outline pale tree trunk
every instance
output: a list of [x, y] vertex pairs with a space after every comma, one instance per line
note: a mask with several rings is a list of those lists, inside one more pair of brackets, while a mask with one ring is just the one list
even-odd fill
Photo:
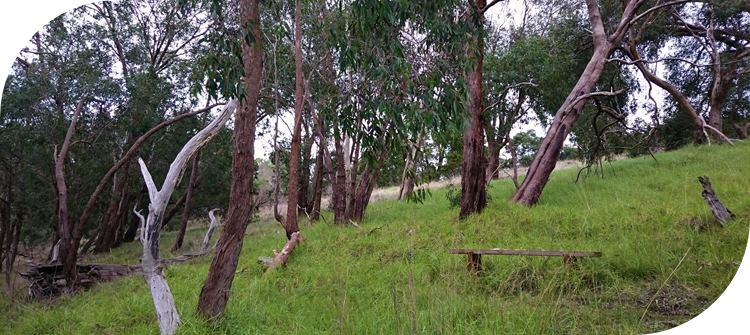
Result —
[[190, 177], [187, 187], [184, 206], [183, 208], [181, 220], [178, 232], [174, 243], [172, 247], [172, 251], [178, 251], [182, 246], [184, 239], [190, 214], [193, 193], [196, 186], [198, 175], [198, 169], [200, 157], [200, 151], [198, 151], [193, 159], [191, 164]]
[[150, 289], [158, 320], [161, 334], [170, 335], [175, 333], [180, 322], [180, 318], [175, 306], [174, 300], [163, 273], [159, 258], [160, 231], [165, 211], [170, 198], [180, 180], [189, 160], [196, 154], [198, 150], [216, 135], [227, 121], [236, 107], [237, 103], [234, 99], [226, 105], [221, 115], [190, 139], [179, 152], [170, 166], [161, 189], [158, 189], [144, 161], [140, 157], [138, 161], [147, 188], [150, 202], [148, 208], [148, 217], [143, 221], [143, 226], [141, 230], [141, 241], [143, 245], [142, 266], [144, 277]]
[[77, 123], [84, 106], [85, 99], [81, 99], [76, 107], [62, 145], [59, 151], [55, 147], [54, 160], [54, 176], [56, 185], [57, 199], [58, 234], [60, 238], [60, 249], [64, 270], [64, 276], [68, 290], [74, 290], [76, 286], [77, 276], [77, 272], [75, 259], [77, 246], [73, 242], [74, 237], [69, 218], [67, 194], [67, 187], [64, 168], [67, 155]]
[[100, 180], [84, 206], [81, 214], [77, 223], [73, 228], [71, 239], [72, 241], [72, 246], [60, 251], [62, 255], [63, 261], [71, 269], [76, 270], [76, 265], [79, 245], [81, 241], [84, 228], [93, 211], [99, 196], [103, 191], [116, 172], [131, 160], [139, 150], [140, 146], [144, 143], [154, 134], [160, 130], [174, 123], [189, 117], [197, 115], [209, 111], [218, 104], [213, 104], [202, 109], [191, 112], [178, 115], [155, 126], [139, 137], [115, 165], [110, 168], [107, 172]]
[[472, 62], [472, 69], [467, 75], [467, 79], [469, 95], [468, 112], [470, 119], [470, 125], [464, 130], [463, 139], [463, 151], [461, 175], [461, 201], [459, 218], [463, 220], [472, 214], [481, 212], [486, 205], [486, 190], [485, 177], [486, 159], [484, 155], [483, 100], [483, 55], [484, 51], [483, 34], [484, 17], [480, 9], [486, 6], [486, 0], [476, 0], [473, 18], [477, 30], [473, 35], [466, 51], [469, 58]]
[[220, 209], [216, 208], [209, 211], [209, 226], [206, 232], [202, 244], [201, 249], [204, 253], [209, 249], [209, 245], [213, 234], [213, 232], [218, 225], [218, 221], [214, 214], [214, 213]]
[[240, 26], [249, 28], [253, 38], [253, 44], [243, 43], [242, 56], [245, 76], [244, 83], [245, 99], [235, 118], [233, 140], [232, 178], [228, 210], [223, 231], [217, 243], [216, 250], [198, 300], [198, 313], [204, 317], [211, 319], [221, 316], [224, 312], [241, 251], [246, 228], [250, 220], [253, 209], [254, 148], [257, 108], [261, 82], [263, 52], [259, 0], [241, 0], [240, 5]]
[[295, 6], [294, 29], [294, 49], [295, 71], [295, 95], [294, 124], [292, 136], [290, 158], [288, 171], [289, 175], [287, 189], [287, 214], [283, 225], [288, 239], [291, 239], [292, 233], [299, 231], [297, 219], [299, 195], [299, 182], [301, 142], [302, 115], [305, 95], [304, 88], [304, 81], [301, 44], [302, 35], [301, 28], [301, 9], [300, 0], [295, 0]]
[[523, 182], [516, 192], [513, 198], [514, 202], [525, 205], [532, 205], [537, 203], [558, 159], [565, 140], [589, 97], [597, 94], [592, 92], [603, 71], [609, 55], [614, 47], [618, 46], [632, 24], [632, 20], [638, 8], [643, 4], [644, 0], [632, 0], [625, 5], [621, 19], [614, 33], [607, 37], [597, 0], [586, 0], [589, 19], [592, 26], [592, 30], [594, 49], [590, 60], [578, 81], [556, 114], [544, 138]]

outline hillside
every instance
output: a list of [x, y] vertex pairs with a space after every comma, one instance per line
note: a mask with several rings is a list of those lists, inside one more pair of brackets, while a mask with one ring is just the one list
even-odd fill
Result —
[[[733, 146], [692, 147], [656, 155], [605, 164], [604, 178], [594, 174], [574, 184], [577, 168], [555, 172], [539, 205], [528, 209], [508, 203], [514, 188], [508, 179], [493, 183], [489, 189], [491, 200], [485, 212], [459, 223], [457, 209], [450, 209], [444, 189], [434, 191], [422, 205], [388, 200], [373, 203], [361, 228], [320, 223], [301, 227], [305, 241], [293, 254], [287, 268], [265, 274], [255, 259], [283, 246], [285, 238], [279, 226], [267, 221], [250, 224], [225, 319], [209, 325], [194, 315], [198, 294], [210, 261], [208, 257], [168, 268], [165, 272], [184, 322], [179, 334], [414, 334], [493, 334], [640, 333], [667, 329], [685, 322], [707, 308], [719, 296], [731, 280], [743, 256], [748, 233], [750, 174], [750, 142]], [[70, 297], [44, 303], [0, 304], [0, 332], [13, 334], [158, 334], [158, 330], [150, 295], [141, 277], [130, 277]], [[447, 249], [459, 247], [588, 250], [603, 251], [603, 257], [583, 260], [572, 266], [564, 266], [558, 258], [484, 256], [485, 271], [477, 277], [467, 274], [464, 256], [447, 254]], [[720, 198], [739, 218], [724, 228], [718, 227], [700, 195], [699, 175], [709, 175]], [[82, 262], [138, 262], [139, 244], [129, 244], [108, 254], [90, 257]], [[190, 231], [187, 249], [196, 247], [203, 231], [196, 229]], [[168, 249], [172, 235], [166, 235], [162, 247]]]

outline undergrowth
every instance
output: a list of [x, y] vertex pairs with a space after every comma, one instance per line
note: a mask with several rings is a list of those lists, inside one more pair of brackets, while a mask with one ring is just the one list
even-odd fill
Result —
[[[750, 172], [750, 142], [733, 146], [691, 147], [667, 153], [615, 162], [605, 166], [604, 177], [591, 175], [575, 184], [576, 170], [555, 172], [538, 205], [529, 209], [508, 203], [514, 189], [510, 180], [495, 181], [488, 190], [493, 199], [484, 212], [459, 223], [457, 208], [450, 208], [445, 189], [434, 191], [423, 203], [384, 201], [371, 204], [360, 228], [321, 223], [302, 225], [303, 243], [294, 252], [287, 267], [266, 274], [256, 259], [284, 246], [284, 230], [270, 222], [252, 223], [248, 232], [224, 319], [210, 324], [196, 316], [197, 297], [210, 261], [208, 257], [169, 267], [165, 272], [183, 319], [179, 334], [524, 334], [639, 333], [662, 330], [681, 324], [705, 310], [727, 287], [741, 261], [748, 235]], [[140, 276], [103, 284], [89, 291], [47, 302], [0, 302], [0, 332], [15, 334], [157, 334], [158, 330], [149, 292]], [[467, 273], [465, 256], [447, 254], [448, 248], [501, 248], [583, 250], [602, 251], [603, 257], [584, 259], [567, 266], [558, 258], [505, 256], [483, 256], [483, 270], [477, 277]], [[697, 176], [708, 174], [718, 195], [738, 218], [721, 229], [702, 200]], [[137, 264], [140, 245], [133, 243], [86, 261]], [[203, 230], [191, 230], [187, 249], [198, 246]], [[165, 234], [165, 251], [173, 235]]]

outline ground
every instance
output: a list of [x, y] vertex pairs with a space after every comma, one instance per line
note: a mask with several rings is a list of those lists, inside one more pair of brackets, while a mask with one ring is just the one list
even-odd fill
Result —
[[[750, 142], [733, 146], [689, 147], [678, 151], [604, 164], [604, 177], [593, 173], [575, 184], [576, 169], [555, 172], [538, 206], [527, 208], [508, 203], [514, 188], [509, 180], [494, 181], [489, 190], [492, 200], [484, 212], [459, 223], [457, 208], [450, 208], [445, 190], [435, 190], [423, 204], [385, 200], [372, 204], [360, 228], [322, 223], [302, 225], [303, 242], [292, 255], [288, 267], [266, 273], [256, 259], [284, 246], [284, 231], [271, 221], [262, 220], [249, 226], [226, 315], [220, 322], [206, 323], [195, 315], [198, 294], [210, 261], [208, 257], [169, 267], [165, 272], [184, 322], [179, 334], [517, 334], [640, 333], [668, 329], [689, 320], [707, 308], [724, 290], [737, 270], [747, 243], [750, 203], [746, 194], [750, 186]], [[131, 277], [71, 296], [45, 302], [11, 302], [0, 298], [0, 334], [158, 334], [153, 305], [141, 277]], [[447, 254], [449, 248], [500, 248], [583, 250], [602, 251], [603, 257], [585, 259], [569, 267], [558, 258], [499, 256], [484, 256], [484, 270], [478, 277], [467, 274], [465, 256]], [[722, 229], [714, 220], [700, 195], [699, 175], [709, 175], [718, 195], [738, 217]], [[110, 253], [88, 258], [86, 262], [138, 262], [139, 245], [132, 243]], [[202, 229], [190, 230], [187, 250], [199, 247]], [[169, 233], [162, 246], [166, 256], [173, 236]]]

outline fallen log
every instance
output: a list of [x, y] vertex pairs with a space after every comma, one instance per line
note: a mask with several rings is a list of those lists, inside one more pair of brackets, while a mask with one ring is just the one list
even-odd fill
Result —
[[702, 197], [705, 199], [713, 214], [722, 226], [723, 226], [729, 221], [735, 218], [735, 216], [729, 209], [725, 207], [716, 195], [713, 189], [710, 181], [708, 176], [698, 177], [699, 182], [703, 185]]
[[291, 253], [296, 247], [299, 243], [301, 239], [299, 232], [295, 232], [291, 234], [291, 238], [287, 242], [282, 251], [277, 253], [274, 249], [274, 257], [259, 257], [258, 262], [264, 265], [269, 269], [276, 268], [280, 266], [285, 266]]
[[[31, 263], [27, 270], [19, 274], [29, 282], [28, 293], [30, 297], [35, 299], [55, 297], [65, 292], [65, 281], [63, 271], [63, 265], [59, 263], [51, 264], [41, 264]], [[125, 276], [143, 274], [142, 267], [138, 265], [108, 264], [76, 264], [77, 272], [81, 287], [85, 289], [91, 288], [96, 284], [102, 282], [112, 281]], [[195, 253], [190, 253], [177, 256], [173, 258], [160, 260], [160, 267], [165, 267], [172, 264], [187, 262], [193, 259], [207, 254], [206, 250]]]

